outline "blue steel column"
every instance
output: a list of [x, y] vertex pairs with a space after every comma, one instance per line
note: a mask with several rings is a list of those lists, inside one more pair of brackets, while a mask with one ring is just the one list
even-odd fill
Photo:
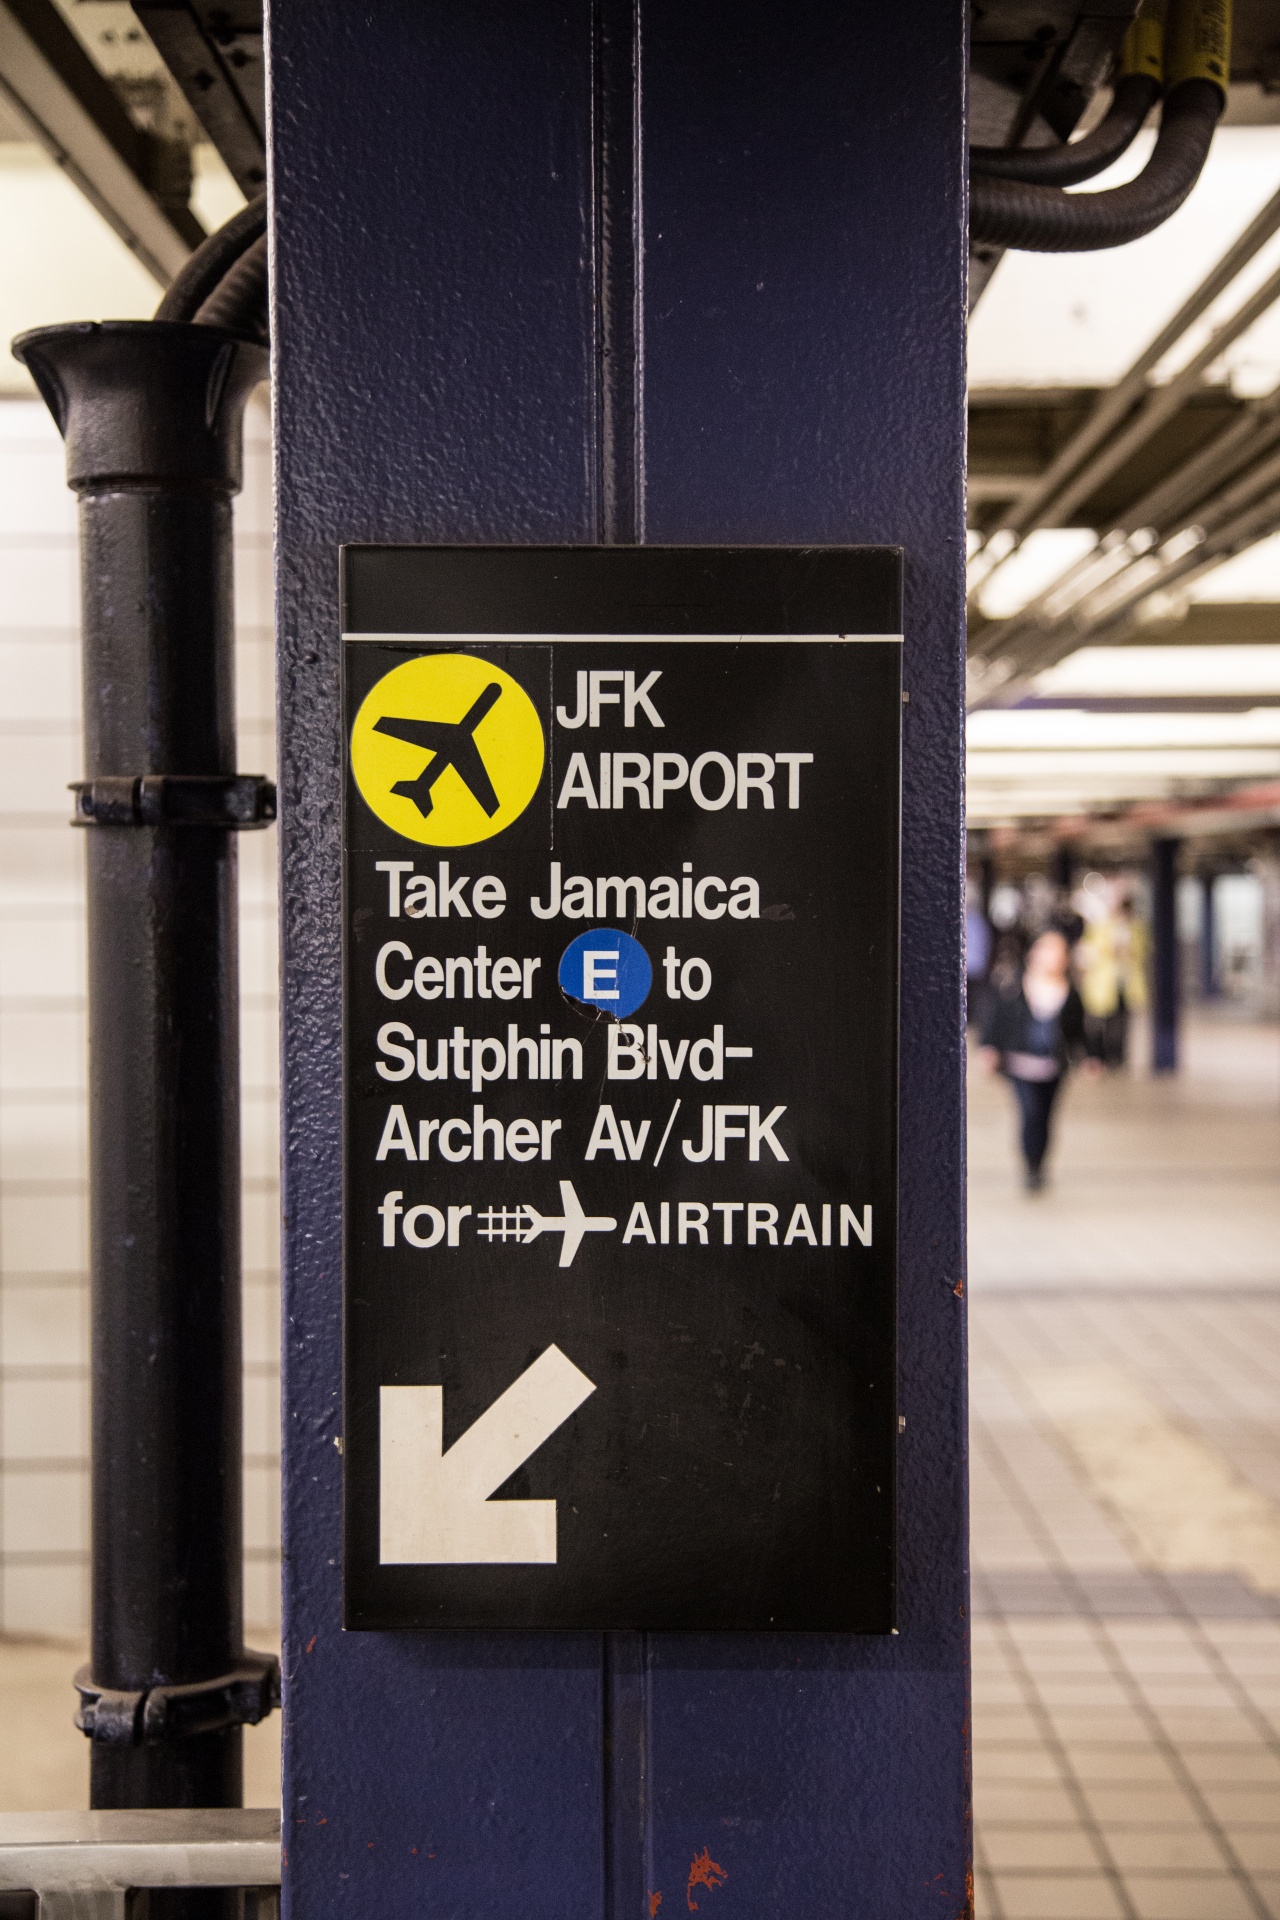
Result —
[[[648, 1920], [688, 1911], [735, 1920], [814, 1912], [855, 1920], [948, 1920], [965, 1912], [967, 1850], [962, 1125], [963, 32], [959, 0], [879, 10], [830, 0], [646, 2], [502, 0], [478, 10], [386, 1], [360, 11], [273, 0], [271, 34], [280, 562], [280, 710], [284, 943], [287, 1910], [297, 1916], [456, 1914], [460, 1920]], [[902, 1089], [901, 1634], [889, 1640], [840, 1637], [342, 1634], [340, 1627], [340, 1356], [337, 543], [342, 540], [598, 541], [900, 542], [907, 550]], [[689, 1890], [691, 1864], [705, 1853], [725, 1879]]]
[[1177, 1071], [1179, 1062], [1180, 964], [1177, 912], [1177, 871], [1180, 842], [1172, 838], [1156, 838], [1152, 844], [1152, 1069], [1157, 1074]]
[[1222, 990], [1219, 969], [1215, 895], [1218, 876], [1211, 868], [1200, 875], [1200, 997], [1206, 1001], [1220, 998]]

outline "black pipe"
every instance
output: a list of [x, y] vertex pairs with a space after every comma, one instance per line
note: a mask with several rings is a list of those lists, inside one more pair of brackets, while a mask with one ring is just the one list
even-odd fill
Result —
[[[77, 785], [76, 819], [86, 827], [89, 947], [91, 1242], [93, 1322], [93, 1610], [91, 1666], [79, 1677], [94, 1807], [233, 1806], [241, 1801], [241, 1726], [269, 1712], [279, 1682], [270, 1657], [245, 1653], [242, 1631], [240, 1233], [236, 827], [265, 824], [275, 811], [269, 782], [235, 774], [231, 498], [241, 485], [243, 407], [268, 367], [264, 348], [217, 329], [145, 321], [42, 328], [15, 342], [66, 439], [69, 484], [78, 493], [82, 586], [85, 779]], [[230, 1895], [152, 1895], [151, 1916], [230, 1913]]]
[[1160, 82], [1149, 74], [1135, 73], [1123, 76], [1117, 84], [1111, 106], [1097, 128], [1077, 142], [1037, 148], [971, 147], [969, 151], [970, 174], [1062, 188], [1092, 178], [1115, 162], [1128, 149], [1161, 95]]
[[1180, 82], [1165, 98], [1157, 141], [1145, 169], [1131, 182], [1096, 194], [1068, 194], [1058, 188], [974, 175], [970, 184], [970, 236], [973, 243], [1039, 251], [1085, 251], [1127, 244], [1159, 226], [1182, 205], [1200, 176], [1224, 102], [1223, 90], [1212, 82], [1197, 78]]

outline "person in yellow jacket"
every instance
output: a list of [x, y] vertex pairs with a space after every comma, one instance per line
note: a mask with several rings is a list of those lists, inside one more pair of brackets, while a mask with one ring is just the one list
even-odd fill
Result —
[[1076, 951], [1081, 996], [1085, 1013], [1086, 1029], [1093, 1048], [1109, 1069], [1120, 1069], [1126, 1062], [1129, 1015], [1147, 1007], [1147, 929], [1135, 914], [1132, 899], [1126, 895], [1112, 913], [1102, 915], [1088, 925]]

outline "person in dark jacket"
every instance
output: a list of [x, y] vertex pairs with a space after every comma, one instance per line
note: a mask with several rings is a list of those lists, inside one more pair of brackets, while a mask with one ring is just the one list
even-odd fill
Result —
[[[983, 1058], [989, 1070], [1002, 1072], [1012, 1086], [1018, 1105], [1027, 1191], [1039, 1191], [1044, 1185], [1043, 1166], [1049, 1143], [1054, 1104], [1071, 1064], [1088, 1053], [1083, 1005], [1070, 977], [1070, 950], [1064, 933], [1053, 929], [1041, 934], [1029, 949], [1020, 979], [991, 1000], [981, 1036]], [[1089, 1067], [1098, 1071], [1098, 1063], [1090, 1058]]]

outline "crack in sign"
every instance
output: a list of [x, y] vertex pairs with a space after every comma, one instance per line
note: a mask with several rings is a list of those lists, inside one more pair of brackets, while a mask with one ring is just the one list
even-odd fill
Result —
[[687, 1904], [690, 1911], [698, 1911], [698, 1903], [692, 1898], [694, 1888], [702, 1885], [713, 1891], [727, 1879], [727, 1872], [709, 1856], [709, 1847], [705, 1847], [691, 1862], [686, 1890]]

